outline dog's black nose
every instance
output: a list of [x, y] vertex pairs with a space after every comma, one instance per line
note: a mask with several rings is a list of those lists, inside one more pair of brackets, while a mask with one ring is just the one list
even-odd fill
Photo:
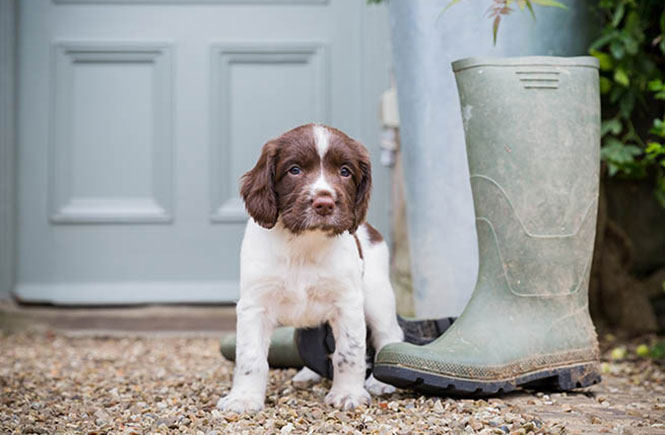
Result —
[[315, 210], [318, 215], [325, 216], [330, 214], [333, 212], [335, 205], [334, 201], [331, 197], [327, 196], [318, 196], [312, 201], [312, 206]]

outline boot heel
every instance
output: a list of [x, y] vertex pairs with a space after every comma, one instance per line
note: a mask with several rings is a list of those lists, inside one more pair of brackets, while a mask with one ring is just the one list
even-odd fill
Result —
[[552, 387], [557, 390], [562, 391], [566, 391], [578, 388], [582, 388], [597, 384], [601, 381], [599, 369], [597, 364], [594, 363], [590, 364], [586, 364], [564, 369], [562, 369], [556, 376], [552, 378]]
[[554, 369], [550, 376], [544, 377], [534, 381], [523, 384], [523, 388], [542, 390], [569, 391], [578, 388], [582, 388], [597, 384], [601, 381], [601, 376], [597, 364], [593, 363], [589, 363], [565, 368]]

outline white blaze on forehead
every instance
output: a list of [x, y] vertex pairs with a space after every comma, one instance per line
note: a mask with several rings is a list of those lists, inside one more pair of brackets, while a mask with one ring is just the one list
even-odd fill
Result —
[[314, 125], [313, 129], [315, 144], [319, 155], [322, 160], [327, 150], [329, 145], [329, 141], [330, 133], [324, 126], [318, 125]]
[[316, 181], [310, 185], [310, 192], [312, 195], [323, 194], [327, 193], [331, 195], [333, 199], [336, 199], [336, 195], [335, 191], [326, 178], [323, 166], [323, 159], [329, 146], [330, 131], [322, 125], [313, 125], [313, 131], [314, 139], [317, 151], [320, 157], [320, 174]]

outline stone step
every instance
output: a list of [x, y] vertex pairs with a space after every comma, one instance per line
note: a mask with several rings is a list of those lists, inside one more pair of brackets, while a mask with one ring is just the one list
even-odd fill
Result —
[[14, 301], [0, 301], [0, 330], [14, 332], [27, 331], [48, 331], [63, 332], [75, 335], [131, 335], [154, 334], [179, 335], [220, 335], [235, 331], [235, 305], [158, 305], [95, 307], [66, 307], [47, 305], [32, 305], [20, 304]]

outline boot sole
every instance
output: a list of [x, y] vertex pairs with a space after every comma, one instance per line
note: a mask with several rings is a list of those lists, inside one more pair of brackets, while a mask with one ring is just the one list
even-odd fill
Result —
[[[330, 327], [327, 323], [316, 328], [297, 329], [294, 338], [301, 358], [306, 366], [318, 374], [329, 379], [333, 378], [333, 368], [330, 356], [335, 351], [335, 341]], [[409, 320], [398, 316], [398, 323], [404, 333], [404, 341], [410, 343], [418, 345], [424, 345], [434, 340], [444, 333], [454, 322], [456, 318], [449, 318], [414, 320]], [[366, 377], [371, 374], [375, 353], [375, 351], [368, 341], [366, 358], [367, 366]]]
[[447, 395], [486, 396], [511, 392], [521, 387], [548, 390], [566, 391], [598, 384], [601, 380], [598, 364], [594, 362], [583, 362], [570, 364], [553, 368], [549, 368], [531, 372], [512, 378], [491, 381], [456, 378], [436, 374], [402, 366], [382, 364], [374, 366], [373, 371], [376, 378], [382, 381], [401, 388], [406, 388], [434, 395]]

